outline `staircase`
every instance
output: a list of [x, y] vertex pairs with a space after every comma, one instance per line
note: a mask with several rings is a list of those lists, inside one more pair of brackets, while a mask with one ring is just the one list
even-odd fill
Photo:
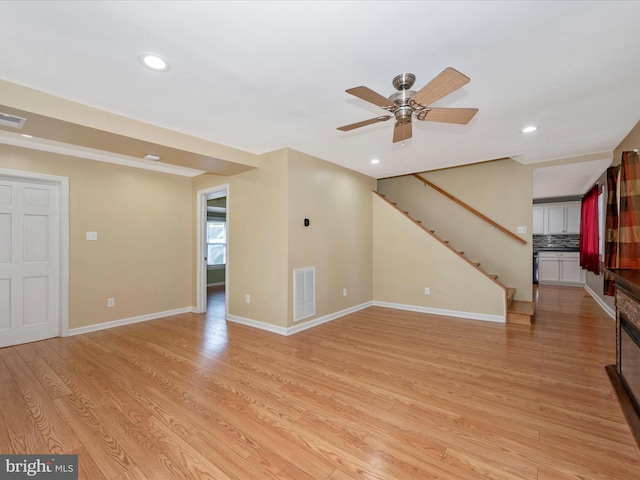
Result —
[[507, 287], [500, 283], [498, 279], [498, 275], [493, 273], [488, 273], [482, 270], [480, 262], [468, 258], [464, 255], [464, 251], [460, 251], [451, 246], [449, 240], [443, 239], [437, 235], [435, 230], [431, 230], [422, 225], [422, 222], [411, 217], [410, 213], [399, 208], [396, 203], [392, 202], [386, 198], [386, 196], [377, 192], [373, 192], [379, 197], [419, 227], [428, 235], [435, 239], [486, 277], [501, 287], [505, 292], [505, 303], [507, 314], [506, 319], [507, 323], [513, 324], [532, 325], [534, 321], [534, 310], [532, 302], [514, 301], [516, 289]]

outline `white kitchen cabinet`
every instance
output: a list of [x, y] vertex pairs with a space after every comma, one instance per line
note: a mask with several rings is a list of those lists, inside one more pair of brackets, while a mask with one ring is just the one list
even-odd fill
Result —
[[582, 269], [579, 264], [579, 259], [577, 254], [575, 258], [564, 258], [560, 260], [561, 267], [560, 278], [560, 282], [565, 283], [573, 283], [584, 284]]
[[552, 204], [544, 207], [546, 215], [545, 224], [545, 234], [565, 234], [565, 208], [563, 204]]
[[532, 234], [544, 234], [544, 206], [538, 206], [534, 205], [533, 210], [533, 229]]
[[540, 284], [567, 284], [580, 285], [584, 284], [584, 274], [582, 269], [579, 264], [579, 252], [539, 252], [538, 257], [538, 280]]
[[580, 220], [581, 202], [563, 202], [561, 203], [538, 204], [533, 207], [533, 234], [580, 234]]
[[580, 234], [581, 212], [581, 202], [573, 202], [565, 204], [565, 233], [572, 234]]

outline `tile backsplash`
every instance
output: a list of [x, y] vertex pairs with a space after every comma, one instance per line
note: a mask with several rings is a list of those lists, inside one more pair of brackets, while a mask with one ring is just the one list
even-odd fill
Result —
[[536, 248], [561, 247], [565, 247], [578, 248], [580, 235], [578, 234], [566, 234], [558, 235], [548, 234], [546, 235], [533, 235], [533, 247]]

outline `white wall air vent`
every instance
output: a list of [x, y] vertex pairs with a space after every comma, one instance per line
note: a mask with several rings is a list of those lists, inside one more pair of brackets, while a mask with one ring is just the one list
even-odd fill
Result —
[[0, 125], [14, 128], [18, 129], [22, 129], [22, 128], [25, 123], [27, 119], [13, 115], [8, 114], [0, 112]]
[[306, 267], [308, 268], [294, 269], [293, 274], [294, 320], [296, 322], [314, 316], [316, 308], [315, 301], [315, 267]]

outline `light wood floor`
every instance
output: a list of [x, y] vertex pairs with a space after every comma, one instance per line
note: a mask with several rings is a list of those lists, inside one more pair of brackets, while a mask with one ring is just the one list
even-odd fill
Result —
[[0, 453], [79, 453], [80, 479], [178, 479], [182, 478], [245, 479], [437, 479], [454, 480], [493, 479], [563, 480], [567, 479], [640, 480], [639, 452], [624, 419], [603, 367], [615, 362], [615, 324], [582, 288], [544, 286], [538, 289], [536, 326], [505, 325], [455, 319], [373, 307], [287, 338], [223, 321], [224, 307], [213, 298], [208, 316], [189, 314], [67, 338], [58, 338], [0, 350]]

